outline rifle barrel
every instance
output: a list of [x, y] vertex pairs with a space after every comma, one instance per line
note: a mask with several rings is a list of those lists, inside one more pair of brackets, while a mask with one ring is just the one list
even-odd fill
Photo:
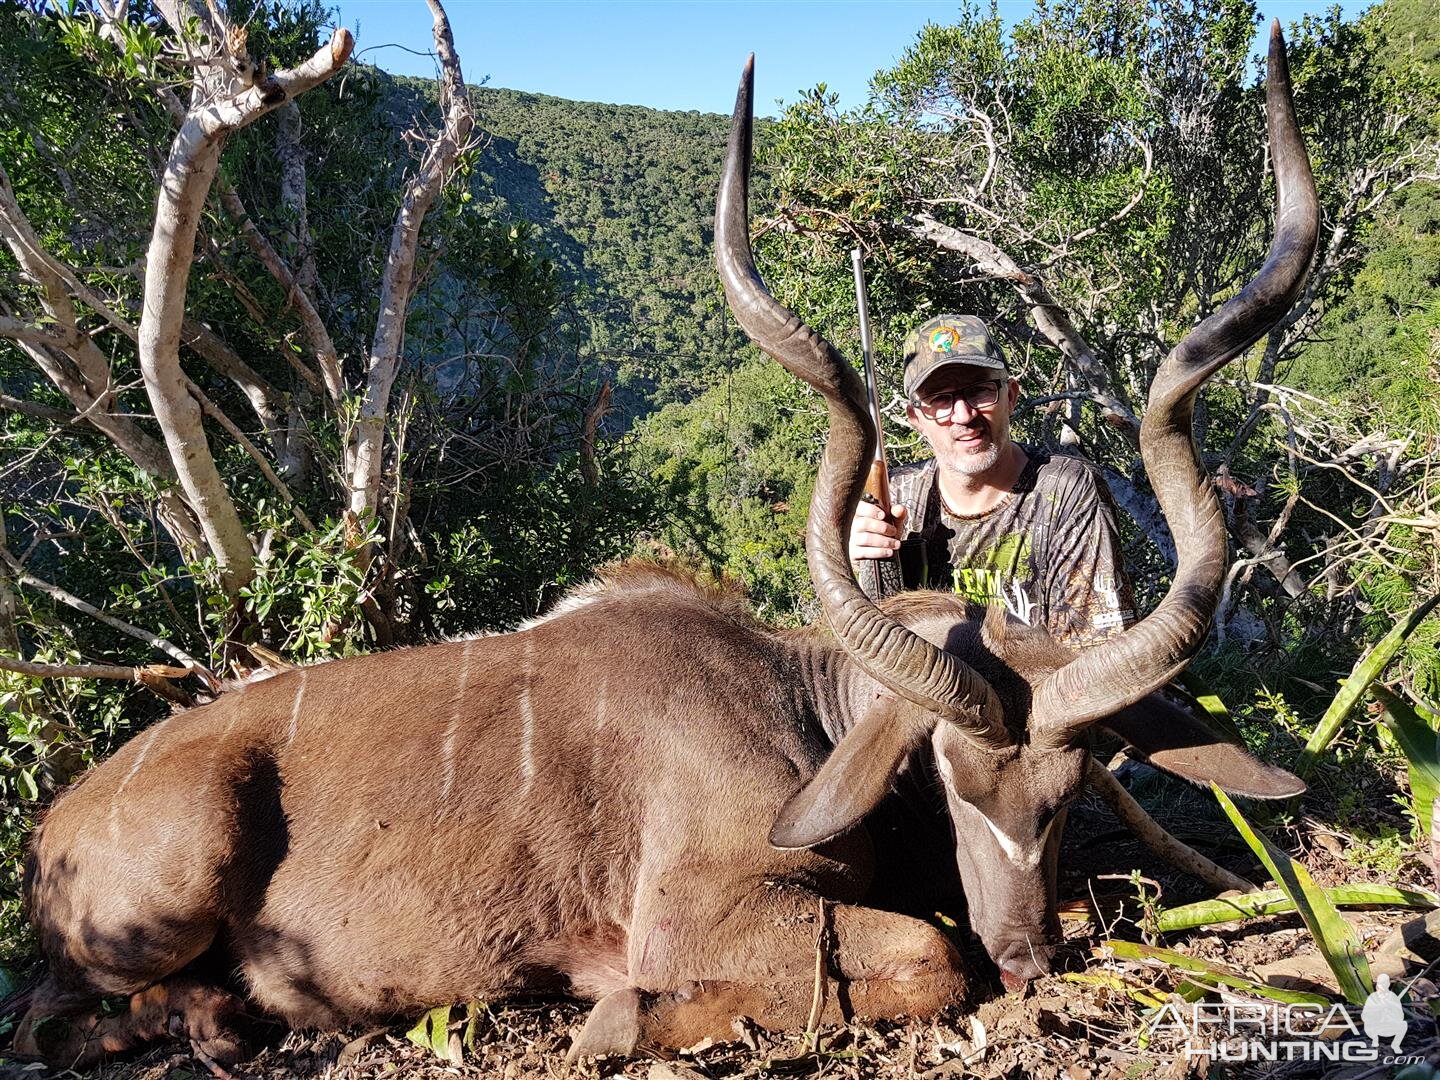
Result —
[[887, 517], [891, 516], [888, 470], [885, 458], [882, 421], [877, 379], [875, 374], [868, 308], [868, 295], [864, 277], [862, 252], [858, 248], [852, 250], [852, 256], [865, 379], [871, 416], [875, 431], [874, 453], [865, 492], [881, 507]]

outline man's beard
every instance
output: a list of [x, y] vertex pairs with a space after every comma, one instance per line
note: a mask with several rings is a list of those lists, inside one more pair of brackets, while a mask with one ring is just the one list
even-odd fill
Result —
[[961, 475], [972, 476], [980, 475], [994, 468], [997, 464], [1000, 456], [1001, 448], [988, 433], [981, 431], [982, 437], [988, 440], [987, 448], [978, 452], [967, 452], [961, 449], [958, 444], [951, 442], [948, 448], [949, 452], [941, 457], [941, 463], [947, 470]]

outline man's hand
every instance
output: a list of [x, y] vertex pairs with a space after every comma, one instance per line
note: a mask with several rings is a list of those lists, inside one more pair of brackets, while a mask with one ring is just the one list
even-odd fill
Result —
[[886, 559], [896, 553], [900, 547], [899, 535], [907, 510], [903, 505], [894, 508], [894, 521], [887, 520], [877, 504], [863, 500], [857, 506], [852, 523], [849, 539], [849, 556], [852, 561]]

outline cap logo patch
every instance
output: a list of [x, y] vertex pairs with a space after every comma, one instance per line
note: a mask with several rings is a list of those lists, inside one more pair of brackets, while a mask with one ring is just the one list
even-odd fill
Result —
[[956, 328], [949, 326], [940, 326], [931, 332], [928, 342], [930, 349], [935, 352], [944, 353], [954, 352], [961, 342], [960, 332]]

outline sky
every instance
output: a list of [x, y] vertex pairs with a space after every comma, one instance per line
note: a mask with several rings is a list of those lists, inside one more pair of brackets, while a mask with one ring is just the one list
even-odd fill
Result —
[[[871, 74], [896, 62], [926, 21], [950, 22], [960, 8], [956, 0], [548, 0], [445, 0], [466, 81], [581, 100], [643, 105], [660, 109], [729, 112], [743, 59], [753, 50], [757, 57], [757, 113], [775, 115], [774, 101], [794, 102], [803, 91], [824, 81], [847, 108], [863, 103]], [[357, 34], [360, 59], [397, 74], [435, 76], [429, 13], [424, 0], [339, 0], [341, 22]], [[1329, 0], [1258, 0], [1262, 13], [1286, 23], [1329, 6]], [[1001, 0], [1000, 9], [1007, 21], [1019, 20], [1031, 9], [1028, 0]], [[1347, 15], [1363, 9], [1366, 0], [1343, 0]]]

